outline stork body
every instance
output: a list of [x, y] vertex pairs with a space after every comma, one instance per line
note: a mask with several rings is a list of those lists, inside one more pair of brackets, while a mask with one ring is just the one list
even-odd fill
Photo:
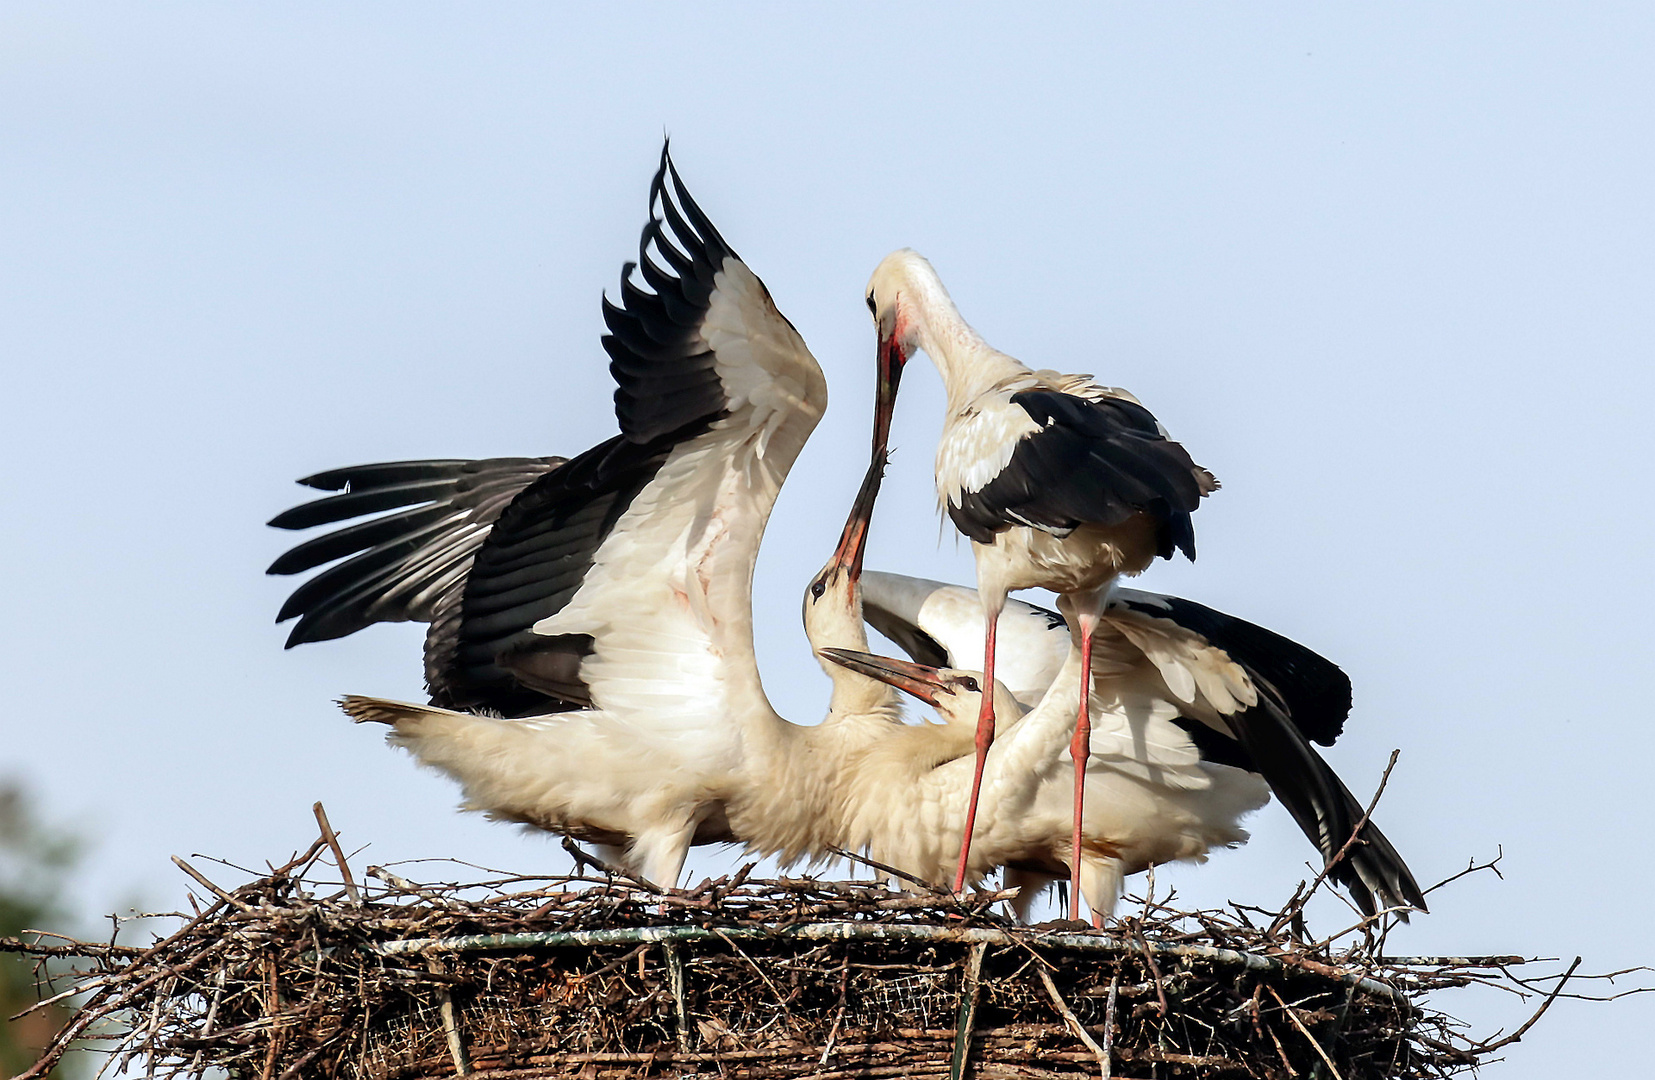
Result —
[[[1001, 865], [1022, 887], [1015, 906], [1025, 915], [1034, 895], [1050, 881], [1067, 877], [1078, 860], [1081, 885], [1096, 924], [1113, 911], [1126, 876], [1167, 861], [1203, 861], [1210, 849], [1240, 844], [1249, 837], [1239, 821], [1268, 801], [1269, 790], [1261, 778], [1234, 767], [1205, 760], [1180, 728], [1151, 710], [1094, 696], [1094, 744], [1086, 765], [1087, 798], [1078, 855], [1072, 841], [1067, 706], [1078, 693], [1079, 666], [1078, 662], [1061, 666], [1046, 695], [1017, 723], [1031, 745], [1019, 749], [1001, 738], [989, 752], [983, 795], [995, 797], [995, 813], [984, 818], [973, 846], [970, 876], [974, 879]], [[882, 678], [932, 705], [947, 726], [963, 732], [974, 726], [982, 694], [982, 674], [855, 653], [836, 653], [838, 660]], [[957, 855], [952, 847], [932, 845], [923, 850], [889, 855], [943, 873]], [[952, 780], [950, 808], [960, 806], [967, 793], [963, 759], [936, 780]], [[1024, 709], [1003, 683], [996, 683], [996, 714], [1003, 719], [1018, 717]]]
[[[1089, 676], [1090, 641], [1116, 578], [1141, 572], [1157, 557], [1195, 556], [1191, 512], [1217, 484], [1129, 393], [1092, 383], [1090, 377], [1032, 369], [990, 346], [962, 318], [929, 262], [907, 249], [883, 259], [869, 283], [867, 299], [878, 327], [883, 411], [891, 408], [902, 366], [916, 348], [931, 357], [946, 387], [946, 413], [935, 466], [939, 503], [972, 543], [983, 606], [984, 672], [994, 678], [998, 619], [1009, 593], [1036, 586], [1060, 593], [1060, 607], [1078, 628], [1082, 680]], [[1087, 748], [1090, 736], [1089, 700], [1081, 694], [1072, 745], [1075, 768], [1072, 842], [1081, 843]], [[993, 697], [984, 695], [976, 742], [979, 775], [994, 737]], [[955, 884], [962, 888], [970, 856], [978, 798], [971, 798]], [[1080, 892], [1077, 867], [1072, 913], [1077, 915]]]
[[[652, 882], [674, 883], [690, 843], [733, 839], [726, 813], [747, 766], [782, 737], [758, 680], [752, 642], [751, 579], [760, 538], [781, 484], [826, 405], [821, 369], [765, 289], [690, 198], [664, 150], [636, 263], [623, 270], [620, 303], [604, 305], [620, 435], [569, 460], [473, 463], [419, 463], [335, 471], [311, 482], [350, 491], [282, 515], [274, 524], [302, 528], [392, 507], [396, 512], [313, 540], [278, 561], [272, 572], [294, 572], [350, 555], [297, 591], [281, 615], [302, 617], [289, 644], [341, 635], [372, 621], [427, 619], [426, 664], [430, 706], [350, 697], [344, 705], [353, 718], [391, 723], [393, 741], [461, 782], [470, 809], [626, 849], [629, 865]], [[479, 496], [480, 476], [499, 483]]]
[[[1337, 666], [1307, 648], [1259, 626], [1182, 598], [1122, 588], [1114, 590], [1093, 639], [1093, 707], [1162, 733], [1144, 744], [1180, 741], [1208, 764], [1235, 767], [1213, 775], [1244, 801], [1237, 774], [1263, 779], [1328, 862], [1345, 846], [1362, 818], [1362, 807], [1310, 743], [1331, 746], [1342, 731], [1352, 704], [1350, 680]], [[927, 665], [970, 667], [980, 656], [979, 599], [972, 589], [893, 574], [869, 573], [863, 580], [865, 610], [870, 624]], [[1054, 681], [1070, 650], [1071, 633], [1060, 614], [1012, 600], [1003, 616], [1001, 670], [1011, 692], [1025, 708], [1035, 703]], [[1402, 857], [1371, 819], [1330, 876], [1348, 890], [1363, 913], [1395, 908], [1425, 910], [1424, 897]]]

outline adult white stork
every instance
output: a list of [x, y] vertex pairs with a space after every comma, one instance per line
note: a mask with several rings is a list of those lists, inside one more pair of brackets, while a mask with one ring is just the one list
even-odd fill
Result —
[[[1239, 845], [1249, 837], [1239, 821], [1268, 801], [1269, 787], [1260, 777], [1231, 765], [1206, 760], [1170, 716], [1098, 695], [1091, 708], [1097, 724], [1085, 775], [1087, 793], [1082, 843], [1076, 851], [1071, 837], [1071, 771], [1064, 752], [1069, 736], [1068, 715], [1046, 699], [1070, 703], [1078, 696], [1079, 664], [1061, 665], [1056, 678], [1022, 724], [1037, 723], [1039, 746], [1018, 751], [1003, 737], [989, 752], [984, 794], [994, 798], [993, 813], [985, 815], [972, 848], [970, 875], [974, 880], [1000, 865], [1007, 868], [1007, 882], [1020, 888], [1014, 906], [1025, 919], [1036, 896], [1051, 882], [1068, 878], [1078, 860], [1081, 887], [1096, 926], [1113, 911], [1126, 876], [1168, 861], [1203, 861], [1212, 848]], [[980, 672], [902, 661], [858, 652], [827, 650], [832, 659], [899, 688], [932, 705], [947, 726], [972, 739], [985, 677]], [[1002, 721], [1022, 715], [1023, 707], [1002, 682], [996, 681], [996, 714]], [[931, 847], [924, 870], [940, 877], [955, 852]], [[881, 861], [905, 859], [919, 872], [917, 857], [905, 852], [881, 856]], [[966, 795], [964, 770], [958, 772], [958, 806]], [[1000, 760], [1008, 751], [1017, 756], [1010, 762]]]
[[[1181, 445], [1168, 439], [1153, 415], [1126, 392], [1092, 383], [1091, 377], [1032, 369], [991, 346], [964, 321], [930, 263], [910, 249], [889, 254], [874, 271], [865, 296], [877, 326], [882, 413], [892, 409], [902, 367], [917, 348], [931, 357], [946, 386], [946, 414], [936, 460], [937, 496], [955, 525], [972, 541], [984, 619], [984, 673], [995, 678], [998, 617], [1010, 591], [1040, 586], [1060, 593], [1060, 606], [1078, 626], [1083, 681], [1092, 658], [1090, 643], [1115, 578], [1142, 572], [1156, 556], [1195, 555], [1191, 512], [1218, 485], [1210, 473], [1196, 465]], [[1088, 695], [1081, 695], [1073, 738], [1074, 778], [1073, 844], [1080, 846], [1090, 725]], [[976, 742], [979, 775], [994, 737], [993, 697], [984, 695]], [[963, 888], [978, 802], [976, 793], [969, 802], [955, 885]], [[1080, 894], [1077, 863], [1070, 915], [1077, 917]]]
[[[1363, 808], [1310, 743], [1331, 746], [1342, 732], [1353, 702], [1349, 678], [1335, 664], [1304, 646], [1260, 626], [1182, 598], [1118, 587], [1112, 594], [1094, 638], [1093, 704], [1135, 731], [1174, 726], [1203, 761], [1260, 775], [1328, 863], [1346, 845], [1362, 818]], [[969, 668], [980, 661], [979, 596], [969, 588], [872, 571], [863, 578], [865, 613], [871, 625], [919, 661], [935, 666]], [[1059, 613], [1013, 600], [1001, 618], [1001, 673], [1013, 696], [1026, 707], [1039, 700], [1068, 657], [1072, 635]], [[1369, 819], [1330, 876], [1348, 890], [1360, 910], [1426, 908], [1424, 897], [1406, 864], [1376, 823]], [[1233, 776], [1217, 772], [1219, 783], [1231, 783]]]
[[351, 697], [345, 707], [354, 718], [393, 724], [393, 740], [462, 783], [470, 808], [600, 843], [626, 846], [629, 865], [651, 882], [674, 884], [690, 843], [733, 839], [725, 811], [745, 765], [775, 737], [775, 718], [758, 682], [752, 642], [751, 579], [759, 543], [780, 486], [825, 407], [826, 385], [819, 366], [765, 289], [689, 196], [663, 148], [637, 262], [623, 271], [619, 303], [603, 303], [620, 435], [572, 458], [397, 463], [331, 471], [303, 482], [345, 492], [281, 514], [272, 525], [301, 528], [394, 511], [302, 544], [272, 565], [273, 573], [293, 573], [349, 556], [296, 591], [279, 617], [301, 616], [288, 644], [340, 636], [375, 621], [426, 620], [427, 706]]

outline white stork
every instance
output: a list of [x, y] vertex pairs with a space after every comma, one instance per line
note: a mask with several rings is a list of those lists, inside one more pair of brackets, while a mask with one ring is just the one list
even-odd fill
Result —
[[[1244, 843], [1248, 837], [1239, 820], [1266, 803], [1270, 789], [1260, 777], [1227, 764], [1206, 760], [1174, 720], [1149, 709], [1128, 707], [1096, 693], [1091, 712], [1096, 719], [1092, 752], [1087, 761], [1085, 815], [1078, 857], [1081, 887], [1096, 926], [1113, 911], [1126, 876], [1168, 861], [1203, 861], [1210, 850]], [[993, 813], [985, 815], [971, 850], [970, 876], [974, 879], [1001, 865], [1007, 867], [1007, 882], [1020, 888], [1013, 905], [1024, 919], [1036, 895], [1053, 881], [1069, 878], [1077, 857], [1071, 835], [1071, 772], [1064, 753], [1069, 736], [1068, 714], [1046, 700], [1049, 696], [1070, 704], [1078, 694], [1079, 660], [1074, 665], [1060, 665], [1057, 677], [1019, 727], [1034, 722], [1045, 726], [1041, 745], [1008, 764], [1001, 755], [1013, 751], [1010, 739], [999, 739], [988, 755], [984, 793], [993, 797]], [[887, 682], [932, 705], [947, 726], [960, 731], [962, 742], [974, 728], [985, 676], [978, 672], [903, 661], [856, 652], [828, 650], [834, 660]], [[1003, 723], [1025, 711], [1004, 683], [996, 681], [996, 714]], [[927, 852], [951, 863], [955, 851], [933, 847]], [[948, 872], [941, 860], [923, 867], [933, 876]], [[957, 807], [966, 795], [963, 770], [958, 773]], [[881, 860], [903, 858], [893, 852]]]
[[[1206, 764], [1235, 767], [1262, 778], [1328, 862], [1345, 846], [1362, 817], [1362, 807], [1310, 743], [1331, 746], [1342, 732], [1352, 701], [1350, 681], [1343, 671], [1317, 653], [1270, 630], [1186, 599], [1117, 587], [1103, 613], [1093, 644], [1093, 707], [1107, 715], [1115, 750], [1093, 750], [1110, 755], [1141, 753], [1143, 748], [1119, 741], [1122, 731], [1161, 731], [1152, 743], [1170, 745], [1169, 724]], [[870, 624], [918, 660], [939, 667], [970, 668], [981, 659], [980, 598], [969, 588], [872, 571], [863, 577], [864, 609]], [[1060, 614], [1013, 599], [1002, 616], [1000, 655], [1002, 678], [1022, 708], [1039, 701], [1067, 659], [1072, 637]], [[1366, 915], [1383, 908], [1427, 910], [1423, 896], [1404, 860], [1371, 819], [1345, 858], [1330, 871]], [[1235, 770], [1213, 770], [1216, 784], [1237, 787]], [[1224, 826], [1227, 812], [1219, 807], [1217, 825]]]
[[[1126, 392], [1092, 383], [1090, 376], [1033, 370], [989, 345], [964, 321], [930, 263], [909, 249], [889, 254], [874, 271], [865, 296], [878, 330], [882, 414], [892, 409], [902, 367], [917, 348], [930, 355], [946, 386], [946, 414], [935, 466], [939, 502], [973, 545], [984, 616], [984, 672], [995, 678], [998, 617], [1010, 592], [1035, 586], [1053, 590], [1079, 630], [1082, 679], [1092, 658], [1091, 639], [1115, 578], [1140, 573], [1158, 556], [1170, 558], [1176, 550], [1193, 559], [1195, 551], [1191, 514], [1217, 481], [1164, 433], [1152, 414]], [[1090, 727], [1088, 698], [1081, 694], [1073, 738], [1074, 778], [1073, 843], [1080, 845]], [[979, 775], [994, 737], [993, 698], [984, 695], [976, 742]], [[954, 887], [963, 888], [978, 801], [975, 793], [970, 802]], [[1071, 916], [1079, 917], [1079, 865], [1074, 868]]]
[[621, 434], [571, 459], [406, 463], [337, 470], [304, 482], [346, 493], [289, 511], [272, 524], [297, 529], [390, 509], [392, 513], [310, 541], [278, 560], [271, 572], [292, 573], [350, 555], [296, 591], [280, 617], [302, 616], [288, 644], [339, 636], [376, 620], [427, 619], [426, 668], [430, 707], [348, 698], [351, 716], [394, 724], [393, 740], [462, 782], [470, 807], [599, 843], [627, 845], [629, 864], [651, 882], [674, 884], [690, 843], [732, 839], [725, 812], [733, 784], [751, 755], [774, 737], [774, 717], [759, 685], [752, 644], [751, 579], [759, 542], [780, 486], [826, 405], [826, 380], [799, 335], [688, 194], [664, 148], [637, 261], [623, 271], [619, 302], [603, 304]]

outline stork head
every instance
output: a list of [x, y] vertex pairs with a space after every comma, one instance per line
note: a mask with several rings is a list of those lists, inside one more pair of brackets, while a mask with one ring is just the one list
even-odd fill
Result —
[[[981, 705], [984, 675], [980, 672], [943, 668], [843, 649], [819, 649], [821, 654], [836, 663], [895, 687], [931, 705], [946, 725], [974, 732]], [[1024, 710], [1003, 684], [995, 680], [995, 712], [1004, 725], [1021, 717]]]

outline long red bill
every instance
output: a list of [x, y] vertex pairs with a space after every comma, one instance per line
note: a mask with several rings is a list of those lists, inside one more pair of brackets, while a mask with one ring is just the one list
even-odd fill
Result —
[[888, 684], [934, 706], [938, 704], [937, 694], [942, 685], [939, 669], [925, 665], [856, 651], [834, 648], [822, 648], [819, 653], [840, 665]]
[[888, 448], [889, 433], [902, 372], [906, 361], [898, 336], [894, 331], [888, 336], [881, 332], [877, 349], [877, 370], [876, 403], [873, 433], [873, 453], [876, 458], [883, 458]]
[[874, 506], [883, 476], [885, 457], [880, 453], [869, 465], [832, 558], [832, 563], [846, 568], [848, 578], [853, 583], [858, 581], [863, 568], [867, 536]]

